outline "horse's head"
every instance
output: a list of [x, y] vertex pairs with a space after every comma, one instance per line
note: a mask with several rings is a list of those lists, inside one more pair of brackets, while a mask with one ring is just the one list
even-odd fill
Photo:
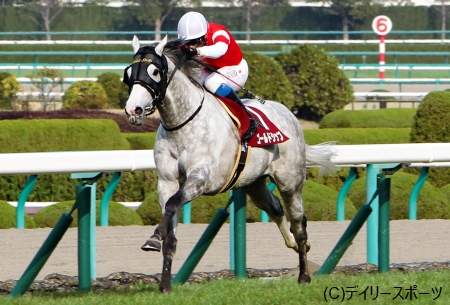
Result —
[[125, 112], [131, 125], [142, 125], [145, 115], [153, 112], [157, 104], [162, 102], [166, 92], [168, 67], [166, 58], [163, 54], [163, 49], [167, 42], [167, 36], [155, 46], [149, 46], [141, 47], [138, 39], [135, 35], [132, 41], [133, 49], [135, 53], [132, 64], [125, 69], [124, 73], [123, 82], [129, 86], [129, 97], [126, 104]]

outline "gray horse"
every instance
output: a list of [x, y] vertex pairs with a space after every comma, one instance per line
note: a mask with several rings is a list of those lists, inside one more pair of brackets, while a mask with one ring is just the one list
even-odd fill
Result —
[[[161, 122], [154, 147], [154, 154], [158, 175], [158, 194], [163, 217], [152, 235], [141, 248], [146, 251], [163, 251], [163, 266], [160, 292], [167, 292], [171, 290], [171, 266], [177, 243], [175, 235], [177, 224], [177, 213], [183, 205], [203, 195], [214, 195], [220, 192], [232, 174], [241, 145], [239, 133], [235, 123], [217, 98], [193, 81], [198, 64], [188, 60], [181, 67], [180, 60], [183, 56], [179, 49], [179, 42], [175, 41], [167, 42], [167, 37], [157, 44], [141, 48], [136, 35], [131, 43], [135, 53], [132, 65], [125, 69], [124, 78], [130, 89], [130, 95], [126, 105], [125, 111], [130, 123], [134, 125], [141, 125], [146, 115], [157, 109], [159, 113]], [[280, 144], [252, 148], [243, 171], [234, 188], [243, 190], [257, 207], [265, 211], [277, 225], [285, 241], [287, 247], [294, 249], [299, 255], [299, 283], [310, 283], [310, 277], [307, 265], [307, 252], [309, 248], [307, 241], [306, 221], [302, 197], [302, 189], [306, 176], [306, 164], [314, 164], [324, 167], [333, 167], [331, 160], [333, 153], [332, 145], [320, 145], [310, 146], [305, 143], [302, 129], [296, 117], [283, 104], [273, 101], [267, 101], [263, 104], [256, 100], [243, 100], [247, 106], [255, 107], [265, 114], [290, 139]], [[284, 202], [285, 212], [278, 198], [271, 193], [267, 186], [267, 177], [276, 185]]]

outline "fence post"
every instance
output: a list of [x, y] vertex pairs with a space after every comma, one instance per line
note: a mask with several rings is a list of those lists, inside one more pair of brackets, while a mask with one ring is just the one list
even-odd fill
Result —
[[[87, 188], [90, 192], [89, 197], [89, 214], [90, 224], [87, 230], [90, 236], [89, 238], [90, 264], [89, 272], [92, 279], [96, 279], [96, 181], [103, 176], [98, 172], [93, 172], [91, 173], [79, 173], [71, 174], [71, 179], [81, 179], [85, 180], [80, 184]], [[77, 194], [78, 192], [78, 183], [77, 185]]]
[[[378, 198], [375, 198], [371, 207], [374, 213], [369, 216], [367, 220], [367, 242], [366, 240], [367, 248], [367, 263], [378, 265], [378, 249], [377, 245], [378, 235], [378, 219], [379, 215], [378, 209], [379, 205]], [[366, 199], [368, 203], [370, 195], [374, 194], [377, 188], [377, 175], [380, 169], [372, 164], [367, 164], [366, 181]]]
[[389, 244], [389, 236], [390, 232], [389, 228], [390, 216], [390, 178], [386, 177], [386, 173], [383, 171], [379, 176], [378, 186], [379, 192], [379, 217], [378, 240], [378, 268], [379, 272], [389, 272], [389, 255], [390, 251]]
[[229, 224], [229, 229], [230, 249], [230, 270], [235, 270], [235, 246], [234, 237], [235, 237], [234, 233], [235, 215], [234, 211], [235, 211], [233, 191], [232, 189], [229, 193], [230, 194], [229, 203], [228, 201], [230, 217]]
[[[379, 208], [379, 195], [374, 200], [371, 206], [374, 212], [369, 217], [367, 221], [367, 263], [371, 263], [378, 266], [379, 248], [378, 240], [379, 228], [379, 219], [380, 215]], [[379, 173], [380, 169], [384, 171], [389, 174], [392, 174], [400, 168], [401, 168], [401, 164], [395, 163], [388, 163], [384, 164], [367, 164], [367, 191], [366, 198], [373, 194], [375, 190], [378, 190], [378, 181]]]
[[421, 171], [420, 175], [413, 188], [410, 195], [409, 202], [409, 219], [412, 220], [416, 220], [417, 218], [417, 202], [420, 191], [421, 190], [423, 185], [427, 179], [429, 171], [429, 167], [423, 167]]
[[334, 269], [337, 264], [342, 257], [349, 246], [361, 228], [364, 223], [367, 219], [372, 211], [371, 205], [367, 204], [363, 204], [360, 208], [357, 213], [332, 251], [322, 266], [317, 272], [316, 275], [330, 274]]
[[37, 179], [37, 175], [30, 175], [27, 180], [25, 186], [20, 195], [18, 201], [16, 211], [16, 228], [20, 229], [25, 227], [25, 204], [28, 198], [36, 183]]
[[339, 192], [336, 205], [337, 205], [337, 221], [344, 221], [345, 219], [345, 199], [351, 186], [356, 178], [357, 170], [356, 172], [356, 167], [351, 167], [348, 175], [344, 183]]
[[109, 202], [121, 178], [121, 173], [119, 172], [115, 172], [109, 184], [102, 197], [100, 209], [100, 226], [108, 226], [109, 222], [108, 220], [109, 212]]
[[77, 188], [76, 200], [78, 211], [78, 263], [79, 285], [78, 290], [83, 291], [87, 291], [91, 289], [91, 254], [90, 250], [91, 238], [90, 234], [91, 230], [90, 212], [91, 188], [86, 186], [82, 183], [78, 183]]
[[[268, 215], [265, 211], [261, 210], [260, 215], [261, 222], [269, 222], [269, 220], [270, 220]], [[268, 190], [269, 188], [270, 192], [273, 192], [275, 190], [276, 186], [276, 184], [272, 182], [269, 182], [268, 186]]]
[[235, 276], [238, 278], [246, 278], [246, 194], [241, 190], [233, 190], [234, 206], [234, 215], [235, 217], [234, 228], [235, 266]]
[[191, 208], [192, 204], [191, 202], [187, 202], [182, 208], [182, 223], [185, 224], [190, 224], [191, 222]]
[[180, 284], [185, 283], [188, 279], [192, 272], [195, 268], [212, 242], [214, 238], [228, 217], [229, 213], [226, 209], [220, 208], [217, 212], [212, 220], [188, 257], [176, 275], [172, 283], [175, 284]]
[[21, 277], [9, 295], [11, 297], [17, 296], [23, 294], [31, 285], [36, 277], [39, 273], [46, 262], [73, 221], [73, 217], [67, 213], [63, 213], [63, 214], [58, 221], [41, 247], [38, 252]]

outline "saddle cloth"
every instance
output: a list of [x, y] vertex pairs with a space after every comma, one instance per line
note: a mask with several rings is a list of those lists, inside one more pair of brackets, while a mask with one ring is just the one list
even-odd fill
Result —
[[[278, 128], [262, 111], [255, 107], [251, 106], [246, 106], [247, 110], [251, 113], [253, 117], [259, 124], [256, 132], [247, 144], [250, 146], [255, 147], [271, 145], [282, 143], [290, 139], [281, 132]], [[240, 138], [241, 138], [249, 126], [249, 119], [247, 113], [238, 104], [233, 101], [223, 97], [218, 98], [222, 103], [232, 119], [234, 120], [239, 130]]]

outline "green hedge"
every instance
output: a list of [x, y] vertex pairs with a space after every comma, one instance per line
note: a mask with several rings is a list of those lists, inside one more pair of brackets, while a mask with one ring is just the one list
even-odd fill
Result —
[[[257, 94], [267, 100], [277, 101], [283, 104], [290, 109], [295, 105], [294, 91], [291, 83], [285, 74], [281, 65], [277, 61], [270, 57], [265, 55], [252, 52], [244, 52], [244, 56], [251, 72], [245, 86], [249, 91]], [[239, 90], [239, 94], [244, 98], [253, 98], [255, 97], [243, 90]]]
[[[76, 200], [70, 200], [72, 201], [61, 202], [51, 205], [39, 210], [34, 216], [34, 220], [37, 227], [43, 228], [48, 227], [54, 227], [64, 212], [70, 212]], [[140, 217], [135, 211], [119, 203], [110, 200], [109, 205], [109, 209], [108, 218], [109, 226], [143, 225], [142, 219]], [[96, 224], [100, 226], [100, 208], [101, 200], [96, 200]], [[78, 215], [76, 209], [72, 214], [74, 220], [69, 227], [77, 227], [77, 220]]]
[[132, 150], [144, 150], [153, 149], [156, 139], [156, 132], [151, 132], [149, 133], [123, 133], [122, 135], [129, 143]]
[[[432, 91], [421, 102], [414, 118], [414, 122], [411, 133], [411, 143], [450, 143], [450, 91]], [[428, 181], [431, 181], [435, 186], [440, 187], [450, 183], [450, 169], [445, 167], [432, 167], [429, 171]]]
[[4, 120], [0, 121], [0, 153], [33, 152], [68, 151], [93, 150], [117, 150], [130, 149], [129, 143], [124, 139], [116, 122], [112, 120], [104, 119], [93, 120], [91, 119], [79, 119], [75, 120], [71, 119], [37, 119], [35, 120]]
[[[351, 128], [346, 129], [332, 128], [328, 128], [324, 129], [304, 129], [305, 140], [308, 145], [313, 145], [331, 141], [335, 141], [339, 144], [345, 145], [358, 144], [384, 144], [409, 143], [411, 128]], [[131, 134], [122, 134], [125, 139], [130, 143], [131, 149], [136, 150], [142, 150], [153, 149], [156, 138], [156, 133], [152, 132], [151, 133]]]
[[447, 184], [440, 188], [441, 192], [443, 193], [446, 198], [450, 198], [450, 184]]
[[292, 49], [290, 53], [283, 53], [276, 57], [276, 59], [282, 67], [293, 88], [295, 99], [294, 112], [297, 117], [318, 122], [327, 114], [333, 111], [344, 108], [344, 106], [353, 100], [353, 88], [349, 80], [340, 68], [338, 62], [335, 57], [317, 47], [304, 44]]
[[[10, 205], [8, 202], [0, 200], [0, 229], [5, 229], [16, 228], [16, 208]], [[30, 229], [36, 228], [35, 222], [34, 221], [31, 217], [26, 214], [25, 215], [25, 228]]]
[[[305, 213], [309, 221], [332, 221], [336, 220], [336, 203], [338, 192], [332, 189], [313, 181], [307, 180], [304, 185], [303, 194]], [[219, 208], [226, 206], [229, 199], [229, 193], [225, 193], [212, 196], [202, 196], [194, 200], [191, 204], [191, 223], [209, 223], [216, 213]], [[155, 191], [148, 195], [136, 211], [142, 219], [145, 225], [157, 225], [161, 219], [162, 215], [158, 200], [158, 193]], [[248, 199], [247, 206], [247, 222], [259, 222], [261, 218], [261, 210], [257, 209]], [[345, 219], [352, 219], [356, 213], [355, 207], [350, 199], [345, 199]], [[280, 199], [282, 198], [276, 188], [274, 194]], [[182, 209], [179, 213], [179, 220], [182, 220]]]
[[[93, 120], [89, 119], [66, 119], [46, 120], [6, 120], [0, 121], [0, 127], [2, 131], [0, 135], [0, 153], [27, 152], [96, 150], [130, 150], [130, 144], [122, 135], [115, 121], [106, 119]], [[75, 180], [71, 179], [69, 174], [57, 174], [53, 175], [39, 175], [37, 182], [28, 199], [30, 201], [44, 202], [49, 201], [63, 201], [75, 199]], [[140, 171], [123, 173], [121, 181], [112, 199], [116, 201], [142, 201], [150, 189], [154, 189], [156, 185], [156, 171]], [[17, 201], [28, 177], [23, 175], [15, 176], [0, 176], [0, 200]], [[97, 187], [97, 197], [100, 198], [106, 188], [110, 178], [98, 180]]]
[[[436, 188], [426, 181], [423, 186], [419, 194], [417, 205], [417, 219], [450, 219], [450, 210], [449, 199], [442, 193], [440, 189]], [[401, 219], [407, 219], [409, 211], [408, 206], [408, 198], [417, 180], [418, 176], [402, 172], [396, 172], [391, 178], [391, 193], [390, 191], [391, 217], [392, 220]], [[348, 193], [348, 197], [358, 209], [362, 204], [366, 202], [366, 178], [364, 177], [355, 180]]]
[[[228, 192], [226, 193], [220, 194], [213, 196], [201, 196], [193, 201], [191, 204], [191, 223], [209, 223], [216, 213], [219, 208], [226, 206], [230, 196]], [[162, 216], [161, 209], [159, 204], [157, 191], [155, 190], [147, 195], [145, 199], [136, 211], [142, 219], [145, 225], [153, 225], [158, 224]], [[260, 210], [251, 204], [247, 204], [247, 222], [255, 222], [260, 220]], [[183, 216], [182, 208], [178, 213], [180, 223]]]
[[386, 144], [409, 143], [411, 128], [348, 128], [344, 129], [336, 128], [328, 128], [324, 129], [308, 129], [304, 130], [305, 140], [308, 145], [313, 145], [325, 142], [334, 141], [341, 145], [364, 144]]
[[409, 108], [383, 108], [385, 109], [369, 110], [338, 110], [325, 115], [320, 122], [319, 128], [384, 128], [388, 127], [393, 128], [411, 128], [413, 124], [417, 109]]

